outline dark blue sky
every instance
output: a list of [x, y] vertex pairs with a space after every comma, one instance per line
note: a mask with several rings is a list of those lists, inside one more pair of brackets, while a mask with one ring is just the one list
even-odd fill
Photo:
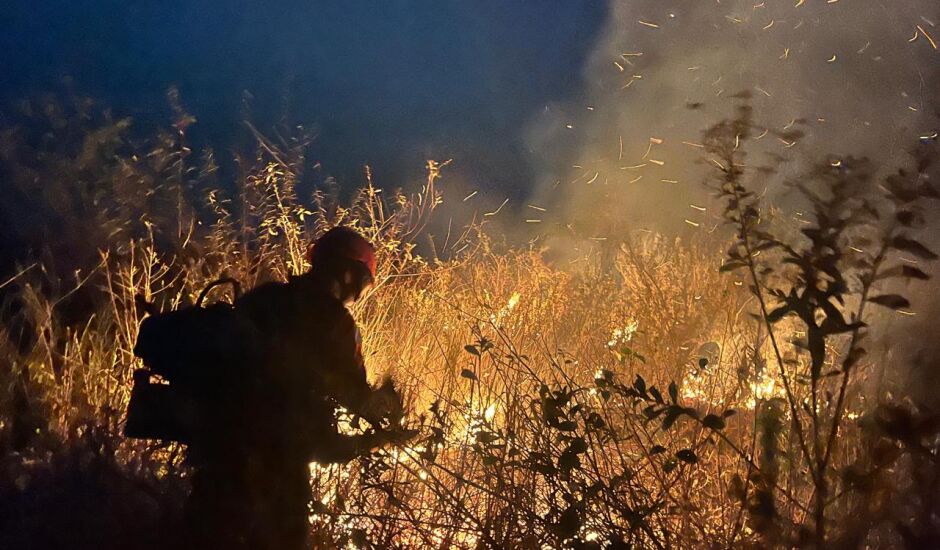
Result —
[[228, 148], [245, 136], [241, 126], [243, 90], [253, 94], [252, 119], [260, 129], [269, 128], [287, 110], [291, 120], [318, 129], [313, 156], [341, 180], [356, 177], [363, 163], [370, 163], [385, 185], [397, 185], [422, 172], [424, 159], [455, 157], [455, 171], [484, 187], [526, 187], [535, 175], [525, 137], [527, 122], [549, 103], [577, 98], [582, 89], [580, 74], [606, 16], [606, 2], [559, 0], [387, 1], [241, 0], [147, 1], [15, 0], [0, 12], [0, 97], [4, 104], [56, 88], [63, 75], [71, 76], [79, 90], [137, 119], [140, 127], [169, 120], [165, 96], [167, 86], [178, 85], [186, 108], [198, 117], [197, 132], [217, 147]]

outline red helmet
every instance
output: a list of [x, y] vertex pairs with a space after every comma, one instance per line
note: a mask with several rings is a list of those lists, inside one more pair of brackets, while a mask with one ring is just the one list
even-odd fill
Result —
[[365, 265], [374, 280], [376, 273], [377, 262], [374, 248], [368, 240], [355, 230], [347, 227], [334, 227], [318, 238], [311, 246], [308, 251], [308, 259], [312, 266], [322, 265], [338, 258], [342, 258], [355, 261]]

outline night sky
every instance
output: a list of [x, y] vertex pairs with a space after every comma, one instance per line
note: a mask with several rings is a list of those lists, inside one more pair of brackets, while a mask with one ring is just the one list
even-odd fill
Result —
[[[171, 84], [179, 88], [184, 106], [198, 118], [194, 141], [223, 151], [250, 146], [251, 138], [241, 121], [248, 118], [264, 133], [283, 121], [302, 125], [317, 136], [309, 156], [322, 164], [321, 176], [333, 176], [350, 188], [362, 184], [363, 164], [370, 164], [380, 187], [407, 187], [422, 179], [426, 159], [454, 159], [444, 181], [461, 193], [482, 192], [459, 208], [487, 210], [510, 200], [499, 221], [518, 225], [537, 216], [536, 232], [579, 227], [587, 234], [602, 237], [614, 226], [690, 231], [718, 224], [713, 210], [695, 208], [706, 201], [697, 140], [705, 127], [730, 114], [737, 92], [751, 93], [757, 122], [777, 131], [800, 123], [807, 136], [797, 144], [766, 140], [752, 148], [789, 158], [789, 177], [827, 155], [868, 155], [888, 170], [906, 161], [905, 153], [919, 138], [938, 131], [940, 5], [934, 0], [739, 0], [485, 1], [301, 2], [216, 1], [164, 2], [120, 1], [16, 2], [1, 12], [0, 106], [58, 88], [64, 75], [72, 78], [76, 89], [133, 118], [141, 132], [171, 121], [165, 93]], [[692, 113], [687, 104], [705, 105]], [[548, 210], [528, 210], [529, 203]]]
[[423, 173], [425, 159], [455, 158], [451, 174], [483, 188], [526, 189], [542, 167], [534, 167], [525, 131], [533, 117], [552, 103], [577, 100], [583, 89], [579, 77], [609, 11], [604, 2], [539, 1], [526, 2], [442, 0], [381, 2], [315, 1], [128, 1], [46, 0], [35, 2], [15, 0], [0, 12], [0, 99], [7, 110], [14, 101], [61, 88], [62, 77], [70, 76], [76, 89], [113, 108], [117, 114], [134, 116], [137, 129], [170, 122], [165, 92], [171, 84], [179, 87], [184, 105], [198, 120], [196, 135], [222, 151], [244, 141], [245, 91], [252, 96], [250, 118], [262, 132], [283, 119], [303, 125], [318, 135], [311, 155], [341, 181], [361, 182], [361, 165], [369, 163], [385, 186], [405, 185]]

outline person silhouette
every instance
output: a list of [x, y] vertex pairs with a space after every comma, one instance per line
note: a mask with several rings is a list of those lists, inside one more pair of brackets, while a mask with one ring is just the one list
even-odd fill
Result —
[[[235, 344], [245, 349], [245, 360], [202, 400], [200, 419], [188, 439], [188, 458], [193, 465], [192, 490], [185, 515], [188, 546], [202, 548], [300, 549], [305, 546], [309, 528], [310, 462], [343, 463], [390, 442], [402, 442], [415, 434], [400, 427], [403, 409], [401, 397], [388, 379], [376, 389], [368, 383], [358, 327], [346, 307], [360, 298], [376, 277], [376, 257], [372, 245], [356, 231], [338, 226], [322, 235], [309, 249], [310, 270], [285, 282], [263, 284], [235, 300], [234, 311], [253, 328]], [[334, 413], [339, 406], [372, 426], [362, 435], [340, 434]]]

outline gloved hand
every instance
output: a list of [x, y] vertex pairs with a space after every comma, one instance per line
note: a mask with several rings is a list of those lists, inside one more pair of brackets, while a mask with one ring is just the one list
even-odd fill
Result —
[[370, 393], [366, 401], [357, 413], [368, 421], [376, 430], [395, 430], [399, 428], [405, 412], [402, 397], [395, 387], [391, 379], [387, 377], [379, 387]]
[[383, 430], [376, 432], [384, 439], [386, 443], [399, 444], [405, 443], [418, 435], [419, 430], [415, 429], [408, 429], [398, 425], [385, 430]]

